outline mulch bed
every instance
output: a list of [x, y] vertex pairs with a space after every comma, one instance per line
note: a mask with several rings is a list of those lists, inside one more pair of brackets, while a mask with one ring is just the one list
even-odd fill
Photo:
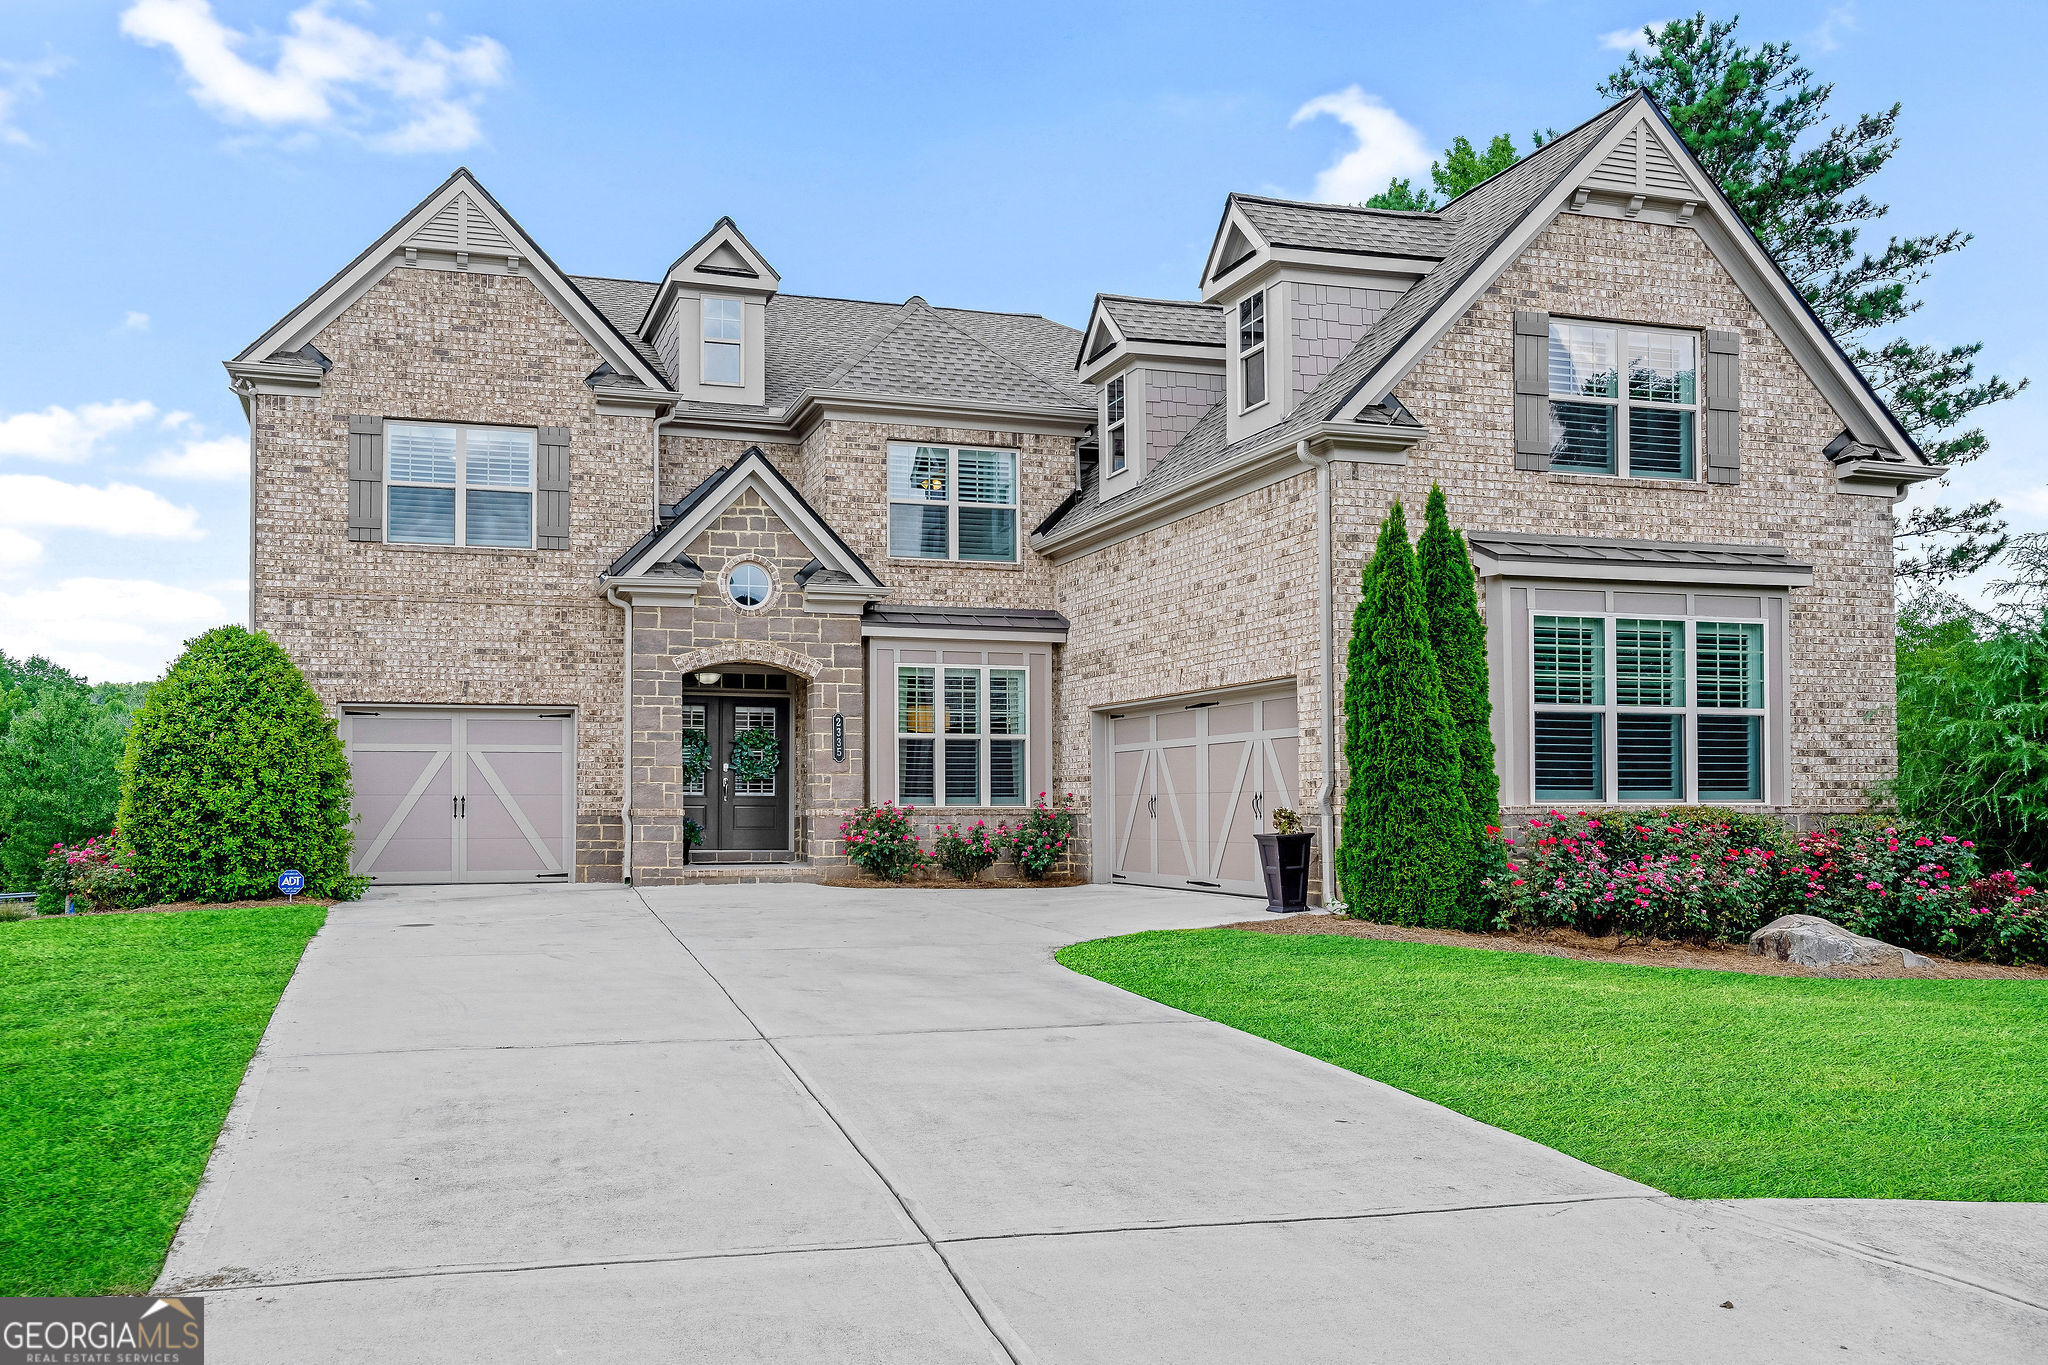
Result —
[[824, 879], [816, 884], [834, 887], [869, 889], [945, 889], [952, 890], [1065, 888], [1087, 885], [1086, 879], [1072, 876], [1051, 876], [1036, 880], [1013, 877], [998, 877], [985, 874], [974, 881], [961, 881], [945, 875], [892, 881], [862, 875]]
[[1624, 945], [1616, 938], [1594, 938], [1572, 930], [1487, 934], [1371, 923], [1314, 912], [1232, 923], [1228, 928], [1272, 934], [1326, 934], [1532, 954], [1622, 964], [1713, 970], [1779, 976], [1878, 979], [1957, 979], [2048, 980], [2048, 968], [2007, 966], [1930, 957], [1932, 967], [1915, 970], [1892, 967], [1811, 967], [1751, 955], [1743, 945], [1721, 944], [1697, 945], [1658, 940]]
[[[190, 911], [268, 907], [283, 907], [289, 904], [304, 906], [331, 907], [336, 902], [324, 898], [301, 896], [296, 898], [274, 897], [218, 903], [182, 902], [160, 904], [129, 909], [79, 910], [75, 917], [108, 915], [158, 913], [174, 913]], [[52, 919], [66, 917], [61, 914], [50, 916], [34, 916], [31, 918]]]

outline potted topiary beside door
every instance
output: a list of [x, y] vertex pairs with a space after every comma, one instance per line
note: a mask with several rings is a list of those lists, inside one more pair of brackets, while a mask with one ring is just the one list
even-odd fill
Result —
[[1303, 822], [1295, 811], [1282, 807], [1272, 812], [1273, 832], [1255, 834], [1269, 902], [1266, 910], [1273, 913], [1293, 913], [1307, 910], [1308, 881], [1314, 832], [1303, 828]]

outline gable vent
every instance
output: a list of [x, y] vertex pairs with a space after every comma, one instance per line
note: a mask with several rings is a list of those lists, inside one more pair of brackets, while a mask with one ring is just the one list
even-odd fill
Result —
[[459, 196], [447, 205], [408, 239], [407, 245], [452, 250], [460, 249], [463, 210], [465, 199]]
[[1644, 122], [1639, 122], [1592, 172], [1586, 183], [1593, 188], [1633, 195], [1654, 195], [1667, 198], [1698, 198], [1698, 193], [1688, 176], [1652, 129]]
[[415, 232], [404, 245], [417, 249], [493, 254], [513, 252], [514, 248], [510, 240], [467, 193], [460, 193]]

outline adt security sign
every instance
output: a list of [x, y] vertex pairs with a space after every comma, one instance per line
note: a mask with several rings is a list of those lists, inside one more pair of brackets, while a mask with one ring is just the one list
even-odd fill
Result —
[[288, 870], [278, 875], [277, 884], [280, 891], [288, 897], [293, 897], [302, 892], [305, 882], [303, 874], [296, 870]]

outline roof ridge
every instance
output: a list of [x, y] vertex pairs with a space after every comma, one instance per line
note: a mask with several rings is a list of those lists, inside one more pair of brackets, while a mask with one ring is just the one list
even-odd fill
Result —
[[1161, 304], [1165, 305], [1221, 309], [1222, 305], [1202, 300], [1180, 300], [1102, 292], [1097, 296], [1102, 299], [1114, 299], [1124, 301]]
[[1258, 195], [1233, 191], [1229, 197], [1239, 200], [1323, 211], [1381, 215], [1410, 220], [1433, 220], [1442, 218], [1441, 210], [1394, 210], [1361, 205], [1341, 204], [1324, 201], [1287, 199], [1274, 196]]
[[912, 308], [913, 303], [938, 324], [1003, 365], [1041, 385], [1060, 406], [1071, 406], [1069, 397], [1043, 375], [1001, 352], [949, 321], [920, 297], [914, 296], [899, 306], [900, 313], [891, 325], [881, 330], [870, 345], [832, 372], [816, 386], [814, 391], [828, 391], [856, 369], [920, 314]]

